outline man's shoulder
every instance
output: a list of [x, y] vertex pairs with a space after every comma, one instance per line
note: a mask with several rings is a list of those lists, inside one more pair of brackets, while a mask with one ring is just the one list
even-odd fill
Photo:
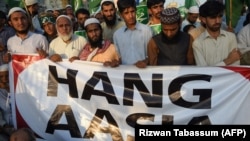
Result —
[[222, 35], [226, 36], [227, 37], [236, 37], [236, 34], [232, 32], [221, 29], [220, 31]]
[[237, 36], [241, 35], [239, 36], [245, 36], [250, 35], [250, 24], [245, 25], [238, 33]]
[[60, 39], [59, 35], [58, 37], [57, 37], [50, 42], [50, 45], [52, 45], [59, 41]]
[[17, 43], [13, 41], [16, 40], [17, 40], [18, 37], [15, 35], [12, 36], [6, 41], [12, 43]]
[[[193, 44], [198, 44], [203, 43], [203, 41], [206, 35], [206, 34], [205, 30], [204, 32], [202, 32], [195, 38], [194, 39]], [[191, 37], [193, 37], [192, 34]]]
[[46, 39], [46, 38], [43, 34], [32, 32], [31, 31], [30, 37], [37, 39], [38, 38], [39, 39], [44, 38], [42, 39]]
[[124, 26], [126, 25], [122, 26], [115, 31], [113, 36], [117, 36], [118, 33], [118, 35], [123, 34], [124, 31], [125, 33], [126, 26]]
[[86, 38], [78, 35], [73, 34], [73, 38], [74, 38], [78, 41], [82, 41], [86, 42], [87, 41]]

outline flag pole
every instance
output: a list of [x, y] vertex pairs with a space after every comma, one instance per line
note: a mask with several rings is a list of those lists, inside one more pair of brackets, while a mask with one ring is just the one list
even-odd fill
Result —
[[232, 0], [230, 0], [230, 2], [229, 9], [230, 7], [229, 14], [229, 28], [232, 28]]
[[26, 4], [25, 1], [26, 0], [22, 0], [23, 4], [28, 16], [28, 19], [30, 23], [30, 30], [33, 31], [34, 31], [34, 27], [32, 22], [32, 18], [30, 14]]

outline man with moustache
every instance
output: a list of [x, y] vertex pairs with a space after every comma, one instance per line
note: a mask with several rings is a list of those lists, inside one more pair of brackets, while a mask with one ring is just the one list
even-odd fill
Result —
[[159, 24], [161, 23], [160, 19], [160, 15], [161, 11], [165, 8], [164, 7], [165, 0], [147, 0], [147, 6], [150, 17], [148, 24], [148, 25], [152, 25]]
[[181, 18], [179, 10], [176, 8], [165, 8], [161, 13], [161, 19], [160, 17], [162, 27], [162, 31], [158, 34], [152, 37], [149, 42], [148, 45], [148, 64], [151, 65], [192, 65], [194, 64], [194, 60], [192, 48], [192, 40], [191, 36], [187, 33], [180, 31], [181, 25]]
[[217, 1], [208, 1], [206, 2], [200, 6], [200, 19], [206, 26], [206, 28], [204, 32], [199, 35], [200, 36], [196, 38], [193, 43], [193, 48], [195, 60], [197, 65], [200, 66], [216, 66], [235, 65], [239, 65], [240, 63], [241, 54], [239, 50], [238, 48], [237, 50], [237, 42], [236, 35], [233, 33], [221, 29], [222, 22], [222, 18], [224, 11], [224, 5], [221, 3]]
[[101, 24], [103, 31], [103, 38], [109, 40], [113, 43], [113, 35], [116, 30], [125, 25], [124, 21], [123, 21], [117, 17], [117, 11], [113, 0], [102, 0], [101, 3], [101, 13], [103, 16], [104, 22], [101, 23]]
[[102, 37], [102, 29], [99, 20], [98, 20], [95, 18], [90, 18], [85, 21], [85, 28], [87, 35], [88, 39], [88, 43], [85, 46], [80, 54], [78, 59], [85, 61], [89, 61], [96, 62], [104, 63], [105, 66], [108, 66], [115, 67], [119, 65], [120, 59], [115, 47], [113, 43], [110, 43], [112, 42], [108, 40], [104, 40]]
[[71, 17], [69, 17], [65, 15], [60, 15], [56, 20], [56, 27], [58, 35], [58, 37], [51, 41], [50, 45], [49, 46], [49, 57], [52, 61], [57, 62], [61, 61], [64, 59], [69, 59], [69, 61], [73, 61], [71, 60], [79, 56], [79, 52], [80, 53], [87, 42], [85, 38], [84, 37], [73, 34], [73, 24], [70, 18]]
[[[21, 53], [25, 54], [36, 53], [42, 58], [44, 58], [47, 56], [48, 48], [48, 43], [46, 39], [43, 35], [32, 32], [29, 29], [30, 25], [26, 11], [25, 11], [21, 8], [17, 7], [13, 7], [13, 8], [9, 10], [8, 17], [8, 22], [11, 27], [15, 30], [15, 35], [9, 38], [7, 42], [7, 45], [8, 53], [5, 54], [3, 58], [4, 62], [9, 63], [7, 62], [11, 61], [11, 57], [10, 55], [17, 53]], [[6, 91], [1, 90], [1, 97], [0, 95], [1, 102], [0, 107], [3, 108], [2, 104], [4, 104], [6, 108], [5, 113], [4, 111], [4, 116], [6, 116], [6, 114], [10, 115], [12, 114], [9, 107], [6, 107], [7, 100], [8, 96], [7, 92], [9, 91], [8, 84], [8, 73], [3, 76], [1, 81], [6, 85], [1, 86], [2, 88], [5, 87]], [[14, 123], [10, 119], [8, 115], [8, 117], [4, 119], [9, 121], [7, 123], [11, 125]], [[8, 64], [5, 64], [6, 67], [2, 68], [0, 68], [0, 70], [8, 71]]]
[[90, 17], [90, 14], [88, 10], [84, 8], [80, 8], [76, 10], [75, 15], [75, 16], [77, 20], [77, 24], [76, 31], [80, 31], [84, 30], [84, 24], [86, 20]]
[[10, 26], [14, 28], [16, 34], [8, 39], [7, 44], [8, 53], [3, 57], [4, 62], [9, 62], [11, 58], [10, 57], [9, 55], [13, 53], [37, 53], [42, 57], [46, 57], [48, 52], [48, 42], [46, 38], [43, 35], [32, 32], [29, 30], [30, 26], [30, 25], [26, 11], [25, 11], [21, 8], [17, 7], [13, 7], [13, 8], [9, 10], [8, 17], [8, 22]]
[[31, 18], [32, 26], [31, 30], [32, 28], [32, 32], [33, 31], [37, 33], [43, 34], [44, 31], [43, 30], [41, 27], [38, 16], [39, 14], [39, 7], [38, 2], [39, 4], [38, 0], [25, 0], [25, 5], [27, 9], [26, 9], [28, 13], [26, 14], [29, 14], [29, 18]]

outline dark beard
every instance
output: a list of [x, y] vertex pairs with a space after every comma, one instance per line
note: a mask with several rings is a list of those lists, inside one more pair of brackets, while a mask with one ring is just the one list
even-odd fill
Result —
[[101, 35], [98, 40], [94, 41], [92, 39], [88, 38], [89, 44], [90, 44], [92, 48], [97, 48], [95, 47], [102, 48], [102, 42], [103, 40]]
[[20, 31], [15, 31], [19, 34], [27, 34], [29, 31], [29, 27], [28, 29]]
[[172, 43], [177, 43], [179, 40], [180, 30], [179, 30], [176, 35], [171, 38], [166, 37], [166, 35], [162, 32], [161, 31], [162, 39], [163, 42], [171, 44]]
[[105, 15], [104, 17], [103, 15], [103, 18], [105, 22], [107, 25], [107, 26], [111, 27], [115, 25], [116, 21], [116, 17], [117, 19], [116, 15], [117, 14], [115, 14], [112, 20], [108, 20]]

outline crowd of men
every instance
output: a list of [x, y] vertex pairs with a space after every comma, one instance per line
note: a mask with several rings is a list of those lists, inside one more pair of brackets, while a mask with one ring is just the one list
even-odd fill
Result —
[[[208, 1], [199, 6], [190, 7], [186, 17], [181, 17], [180, 11], [175, 7], [170, 7], [164, 8], [165, 0], [147, 0], [147, 6], [149, 14], [149, 22], [145, 24], [138, 22], [136, 18], [136, 0], [119, 0], [115, 4], [113, 0], [101, 0], [101, 12], [91, 15], [88, 10], [84, 8], [80, 8], [74, 11], [71, 5], [67, 5], [63, 13], [57, 10], [47, 10], [43, 12], [39, 12], [37, 0], [25, 0], [26, 8], [15, 7], [11, 8], [8, 13], [0, 12], [0, 64], [6, 71], [6, 64], [11, 61], [11, 55], [15, 53], [37, 53], [43, 58], [47, 58], [55, 62], [59, 62], [65, 60], [72, 62], [76, 60], [99, 62], [106, 66], [117, 67], [120, 65], [135, 65], [140, 68], [144, 68], [151, 65], [157, 66], [178, 65], [213, 66], [238, 65], [250, 65], [250, 43], [249, 39], [250, 33], [249, 15], [246, 11], [244, 25], [236, 32], [223, 23], [223, 19], [225, 7], [223, 4], [217, 1]], [[9, 112], [7, 108], [1, 107], [0, 122], [1, 133], [0, 140], [5, 139], [12, 134], [4, 129], [11, 127], [13, 123], [5, 118], [4, 114]], [[5, 85], [1, 85], [1, 97], [8, 100], [8, 89]], [[152, 30], [151, 26], [161, 24], [161, 31], [155, 35]], [[3, 132], [7, 134], [5, 138]], [[5, 82], [1, 79], [1, 83]]]

